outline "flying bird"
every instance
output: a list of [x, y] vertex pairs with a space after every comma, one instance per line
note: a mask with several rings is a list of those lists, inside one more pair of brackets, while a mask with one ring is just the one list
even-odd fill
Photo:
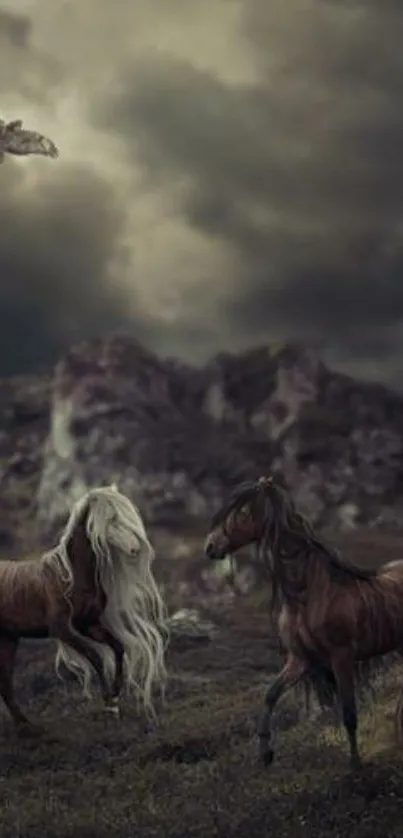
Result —
[[0, 163], [4, 162], [6, 153], [21, 156], [36, 154], [56, 158], [60, 155], [57, 146], [49, 139], [38, 132], [29, 130], [22, 127], [22, 120], [17, 120], [7, 123], [3, 120], [0, 120]]

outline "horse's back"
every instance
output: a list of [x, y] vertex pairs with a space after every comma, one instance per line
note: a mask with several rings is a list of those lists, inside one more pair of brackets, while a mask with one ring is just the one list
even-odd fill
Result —
[[0, 633], [17, 634], [21, 636], [41, 636], [46, 626], [48, 606], [48, 596], [46, 584], [42, 574], [39, 562], [35, 560], [26, 560], [22, 561], [0, 561]]

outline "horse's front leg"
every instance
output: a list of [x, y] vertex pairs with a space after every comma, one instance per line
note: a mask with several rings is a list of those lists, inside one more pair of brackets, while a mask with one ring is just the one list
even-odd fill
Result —
[[358, 769], [361, 765], [361, 761], [357, 744], [357, 716], [354, 681], [354, 662], [350, 650], [341, 650], [331, 656], [331, 664], [337, 685], [338, 695], [341, 704], [343, 723], [347, 733], [349, 743], [350, 755], [350, 764], [353, 769]]
[[275, 679], [269, 688], [264, 699], [264, 707], [258, 725], [259, 747], [260, 757], [265, 765], [269, 766], [273, 760], [274, 756], [274, 752], [271, 746], [272, 728], [272, 717], [276, 705], [286, 692], [293, 688], [308, 671], [308, 663], [292, 654], [290, 654], [284, 667]]
[[111, 690], [105, 675], [103, 661], [101, 656], [98, 651], [89, 642], [87, 637], [75, 628], [69, 616], [63, 614], [58, 616], [49, 624], [49, 632], [50, 636], [69, 646], [90, 664], [98, 677], [102, 696], [105, 704], [109, 702], [111, 698]]
[[88, 626], [85, 633], [95, 641], [99, 643], [107, 645], [113, 652], [115, 663], [115, 673], [110, 695], [104, 706], [106, 711], [118, 716], [120, 715], [119, 702], [119, 698], [123, 687], [124, 675], [123, 671], [124, 651], [124, 647], [120, 640], [117, 638], [99, 622], [97, 622]]

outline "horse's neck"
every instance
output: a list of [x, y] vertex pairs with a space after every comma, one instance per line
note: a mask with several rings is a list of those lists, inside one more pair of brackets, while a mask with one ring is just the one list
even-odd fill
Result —
[[320, 559], [312, 545], [308, 544], [302, 533], [279, 533], [276, 546], [273, 550], [276, 574], [284, 601], [301, 601], [306, 599], [309, 576], [313, 569], [320, 574]]
[[92, 548], [83, 526], [78, 525], [68, 542], [67, 549], [74, 576], [74, 588], [78, 596], [82, 590], [88, 593], [96, 590], [96, 563]]

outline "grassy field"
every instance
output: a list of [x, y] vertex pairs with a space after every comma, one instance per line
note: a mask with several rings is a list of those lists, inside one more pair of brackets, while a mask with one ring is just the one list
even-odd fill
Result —
[[[403, 754], [394, 739], [393, 715], [398, 687], [398, 669], [390, 670], [379, 685], [376, 705], [360, 708], [360, 743], [366, 765], [359, 776], [350, 775], [344, 734], [328, 716], [318, 713], [304, 719], [295, 697], [285, 701], [277, 716], [277, 758], [270, 769], [261, 768], [257, 758], [254, 728], [268, 678], [281, 666], [275, 638], [271, 636], [262, 596], [243, 599], [221, 616], [221, 627], [215, 642], [169, 653], [170, 683], [158, 726], [150, 728], [126, 700], [121, 721], [105, 718], [97, 701], [85, 701], [74, 684], [58, 682], [53, 672], [53, 651], [50, 644], [26, 643], [20, 652], [17, 677], [17, 693], [32, 718], [47, 727], [47, 733], [38, 740], [17, 739], [5, 714], [1, 716], [0, 785], [0, 834], [2, 838], [132, 838], [247, 838], [277, 837], [369, 838], [381, 833], [389, 838], [401, 838], [403, 831]], [[400, 539], [382, 544], [370, 535], [363, 544], [349, 543], [365, 562], [397, 557]]]

